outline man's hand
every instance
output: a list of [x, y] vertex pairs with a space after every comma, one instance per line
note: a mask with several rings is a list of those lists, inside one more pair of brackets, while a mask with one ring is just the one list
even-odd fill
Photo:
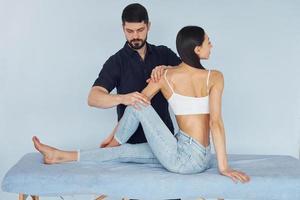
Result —
[[130, 105], [134, 107], [136, 109], [140, 109], [140, 106], [139, 108], [138, 103], [142, 104], [144, 106], [150, 105], [151, 103], [148, 97], [145, 95], [141, 93], [137, 92], [131, 92], [133, 93], [123, 94], [125, 95], [120, 95], [122, 99], [121, 98], [121, 103], [125, 105]]
[[107, 136], [109, 137], [107, 138], [100, 144], [100, 148], [114, 147], [119, 146], [120, 146], [120, 145], [116, 139], [114, 137], [114, 133], [111, 138], [111, 136]]
[[113, 130], [112, 133], [111, 133], [101, 142], [100, 147], [101, 148], [111, 147], [118, 146], [120, 145], [116, 139], [114, 138], [115, 134], [116, 131], [119, 125], [119, 123], [118, 123]]
[[148, 80], [147, 78], [147, 83], [151, 82], [149, 81], [154, 81], [155, 83], [158, 82], [163, 75], [165, 70], [170, 67], [164, 65], [160, 65], [158, 66], [157, 66], [153, 69], [151, 73], [151, 76]]
[[104, 148], [108, 146], [113, 139], [114, 137], [114, 132], [112, 132], [109, 136], [102, 141], [100, 145], [100, 148]]
[[230, 178], [236, 183], [240, 181], [241, 183], [245, 183], [249, 181], [250, 181], [250, 177], [246, 174], [243, 172], [235, 170], [228, 168], [230, 169], [228, 169], [221, 171], [220, 170], [220, 174], [226, 176]]

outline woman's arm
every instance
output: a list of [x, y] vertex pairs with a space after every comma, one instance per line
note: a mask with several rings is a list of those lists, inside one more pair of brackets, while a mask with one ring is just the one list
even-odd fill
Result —
[[245, 182], [249, 181], [249, 177], [245, 173], [230, 169], [227, 159], [226, 144], [225, 133], [221, 110], [222, 100], [222, 96], [224, 85], [224, 79], [222, 73], [217, 71], [213, 71], [211, 78], [211, 85], [209, 97], [210, 101], [210, 128], [212, 133], [212, 137], [216, 153], [218, 164], [219, 172], [223, 175], [227, 176], [231, 178], [236, 182], [238, 181]]
[[211, 85], [209, 97], [210, 101], [209, 103], [210, 107], [210, 127], [212, 134], [213, 142], [215, 147], [217, 159], [218, 161], [219, 170], [222, 171], [228, 167], [226, 152], [225, 133], [222, 117], [221, 108], [222, 100], [222, 96], [224, 84], [224, 81], [223, 76], [221, 72], [214, 71], [212, 74], [211, 81], [212, 87]]
[[149, 99], [150, 100], [161, 90], [162, 82], [162, 78], [160, 78], [159, 81], [155, 82], [155, 81], [151, 79], [148, 84], [143, 90], [141, 93], [147, 96]]

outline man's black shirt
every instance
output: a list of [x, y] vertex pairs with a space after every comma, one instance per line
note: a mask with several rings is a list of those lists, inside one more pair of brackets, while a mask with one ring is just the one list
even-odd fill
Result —
[[[182, 62], [173, 51], [165, 46], [157, 46], [146, 43], [147, 49], [144, 60], [139, 56], [138, 52], [129, 47], [128, 43], [125, 43], [124, 47], [106, 61], [101, 70], [98, 77], [92, 86], [100, 86], [106, 88], [110, 93], [115, 88], [117, 88], [117, 94], [125, 94], [137, 91], [140, 92], [147, 86], [146, 80], [150, 77], [152, 70], [159, 65], [169, 65], [173, 66], [178, 65]], [[155, 95], [151, 101], [151, 104], [172, 133], [175, 131], [168, 111], [168, 104], [161, 92], [160, 92]], [[133, 144], [147, 142], [141, 124], [139, 127], [127, 142]], [[125, 110], [126, 106], [122, 104], [117, 106], [118, 121], [120, 120]]]

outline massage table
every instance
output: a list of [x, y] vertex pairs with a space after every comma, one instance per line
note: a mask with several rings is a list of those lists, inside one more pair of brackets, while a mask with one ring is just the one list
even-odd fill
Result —
[[212, 161], [212, 167], [203, 173], [183, 175], [169, 172], [158, 164], [145, 164], [109, 162], [98, 163], [90, 162], [73, 162], [49, 165], [43, 164], [43, 159], [40, 153], [28, 153], [21, 158], [6, 174], [2, 182], [2, 190], [6, 192], [17, 193], [20, 200], [25, 200], [27, 196], [31, 196], [33, 200], [37, 200], [43, 196], [55, 196], [84, 195], [88, 194], [100, 196], [94, 198], [98, 200], [105, 198], [102, 194], [112, 197], [119, 198], [124, 197], [132, 199], [147, 199], [151, 200], [160, 199], [185, 198], [215, 198], [277, 200], [300, 200], [300, 161], [290, 156], [268, 155], [228, 155], [230, 166], [235, 169], [244, 171], [251, 177], [251, 181], [245, 184], [239, 183], [234, 183], [230, 178], [222, 176], [218, 172], [215, 156]]

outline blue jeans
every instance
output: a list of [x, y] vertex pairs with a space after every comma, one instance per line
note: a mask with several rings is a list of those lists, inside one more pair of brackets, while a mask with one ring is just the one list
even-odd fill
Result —
[[[151, 105], [147, 106], [140, 106], [142, 110], [137, 110], [131, 106], [127, 107], [115, 133], [115, 138], [121, 145], [116, 147], [106, 148], [100, 148], [88, 150], [80, 150], [79, 152], [78, 161], [91, 161], [95, 162], [114, 161], [124, 162], [145, 163], [159, 163], [168, 170], [172, 172], [185, 174], [202, 172], [208, 168], [209, 168], [211, 156], [210, 149], [210, 145], [206, 148], [184, 132], [179, 130], [174, 136], [160, 118]], [[148, 143], [134, 144], [125, 144], [138, 127], [139, 123], [141, 123]]]

